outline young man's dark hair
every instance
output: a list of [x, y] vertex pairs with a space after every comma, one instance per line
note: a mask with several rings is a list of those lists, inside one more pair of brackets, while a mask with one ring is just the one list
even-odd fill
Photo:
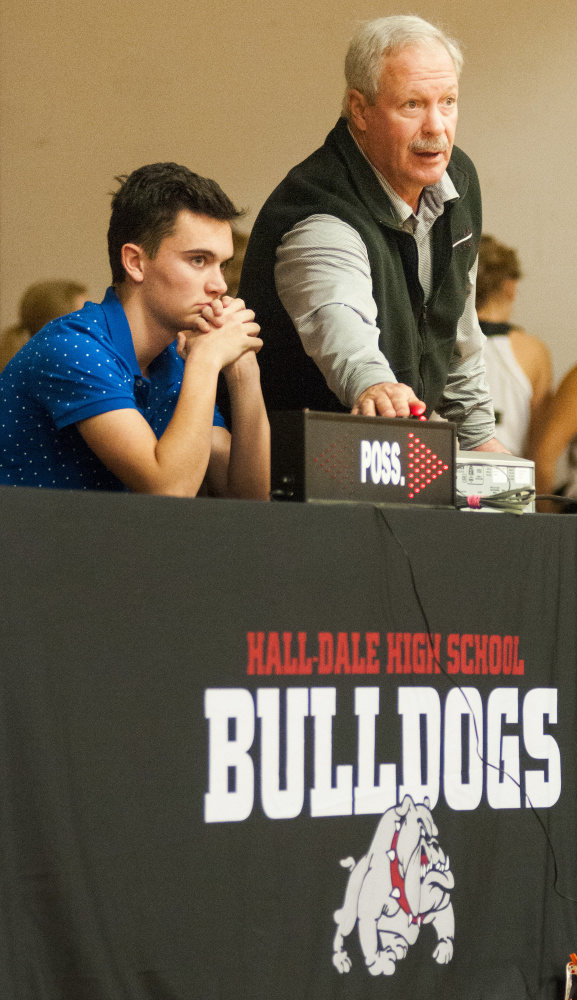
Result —
[[126, 273], [121, 260], [121, 248], [126, 242], [140, 245], [150, 259], [154, 258], [163, 239], [172, 233], [179, 211], [185, 210], [217, 220], [229, 222], [245, 214], [238, 210], [216, 182], [198, 175], [183, 166], [170, 162], [152, 164], [139, 168], [128, 176], [124, 175], [116, 178], [121, 186], [112, 198], [112, 211], [108, 233], [108, 250], [113, 282], [116, 286], [124, 281]]

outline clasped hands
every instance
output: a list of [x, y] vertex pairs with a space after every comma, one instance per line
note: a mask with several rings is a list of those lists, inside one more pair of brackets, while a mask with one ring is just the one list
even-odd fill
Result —
[[253, 357], [261, 349], [263, 342], [258, 336], [261, 327], [254, 321], [255, 313], [245, 307], [243, 300], [224, 296], [204, 306], [192, 320], [188, 329], [177, 333], [177, 351], [185, 361], [191, 353], [197, 355], [208, 351], [218, 362], [220, 368], [226, 371], [243, 357], [249, 355]]

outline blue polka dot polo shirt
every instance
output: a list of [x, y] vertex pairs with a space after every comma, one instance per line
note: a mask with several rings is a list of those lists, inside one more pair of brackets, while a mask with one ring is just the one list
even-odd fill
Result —
[[[184, 365], [173, 342], [151, 363], [147, 379], [140, 372], [127, 319], [113, 288], [109, 288], [101, 305], [89, 302], [79, 311], [51, 322], [32, 338], [14, 357], [0, 374], [0, 484], [52, 488], [126, 490], [124, 484], [106, 468], [84, 441], [75, 425], [77, 421], [116, 409], [137, 409], [149, 423], [157, 437], [161, 436], [172, 417], [181, 387]], [[214, 425], [224, 426], [224, 420], [215, 406]]]

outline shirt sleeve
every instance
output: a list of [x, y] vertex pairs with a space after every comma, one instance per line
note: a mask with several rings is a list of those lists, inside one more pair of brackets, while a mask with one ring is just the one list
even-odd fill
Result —
[[218, 406], [219, 405], [215, 405], [214, 411], [213, 422], [213, 426], [217, 426], [226, 428], [226, 423]]
[[373, 296], [370, 266], [365, 245], [355, 229], [333, 215], [316, 214], [300, 222], [285, 236], [277, 250], [275, 281], [278, 294], [300, 337], [306, 352], [316, 363], [331, 389], [344, 406], [351, 408], [364, 389], [381, 382], [397, 382], [396, 378], [379, 347], [380, 330], [377, 325], [377, 307]]
[[38, 351], [33, 355], [30, 369], [27, 376], [27, 383], [30, 394], [50, 415], [59, 429], [86, 418], [116, 409], [137, 409], [133, 386], [133, 376], [117, 356], [107, 351], [104, 345], [82, 329], [77, 329], [71, 324], [52, 333], [38, 334]]
[[478, 257], [469, 274], [469, 287], [464, 311], [458, 323], [456, 342], [442, 399], [437, 408], [440, 415], [456, 424], [460, 447], [464, 450], [471, 450], [495, 436], [495, 419], [492, 399], [485, 375], [485, 366], [483, 347], [486, 339], [480, 327], [475, 308], [475, 292], [478, 263]]

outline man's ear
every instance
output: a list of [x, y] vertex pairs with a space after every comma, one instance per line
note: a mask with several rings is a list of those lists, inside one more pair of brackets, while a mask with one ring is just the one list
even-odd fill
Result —
[[121, 261], [124, 268], [130, 278], [137, 283], [141, 283], [144, 277], [143, 262], [144, 251], [137, 244], [127, 243], [122, 246], [121, 251]]
[[368, 105], [367, 99], [362, 93], [355, 89], [348, 91], [347, 97], [349, 110], [350, 120], [353, 125], [360, 131], [365, 131], [367, 127], [366, 116], [366, 109]]

